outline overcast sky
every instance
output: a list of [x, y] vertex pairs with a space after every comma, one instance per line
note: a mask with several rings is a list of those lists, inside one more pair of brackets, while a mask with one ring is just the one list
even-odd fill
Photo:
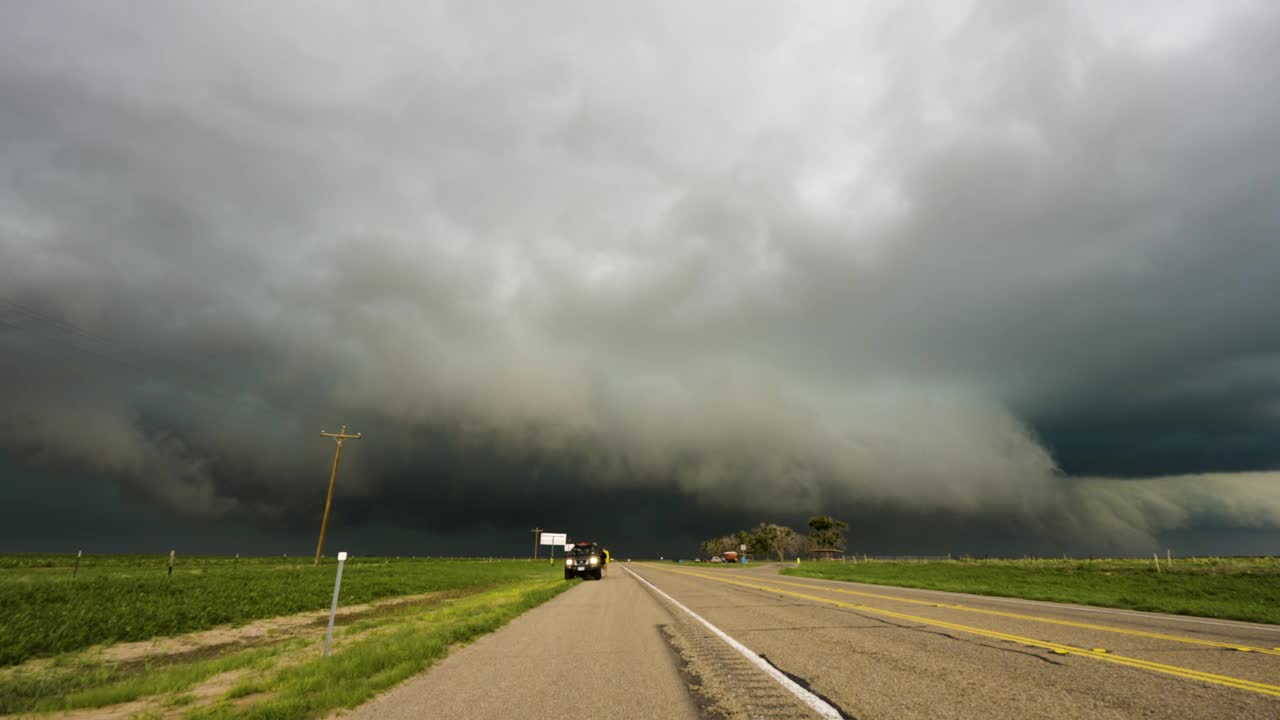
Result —
[[0, 546], [47, 550], [82, 542], [119, 550], [182, 543], [212, 551], [237, 543], [303, 552], [315, 531], [333, 446], [317, 432], [346, 424], [367, 435], [345, 451], [333, 524], [339, 541], [382, 552], [521, 552], [534, 524], [651, 552], [689, 552], [693, 541], [768, 519], [797, 523], [820, 511], [852, 520], [851, 547], [881, 552], [1150, 552], [1175, 540], [1195, 552], [1280, 552], [1280, 93], [1280, 6], [1270, 2], [590, 3], [421, 2], [0, 2]]

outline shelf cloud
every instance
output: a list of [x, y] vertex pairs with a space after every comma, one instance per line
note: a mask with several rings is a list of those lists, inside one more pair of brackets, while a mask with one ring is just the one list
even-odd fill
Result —
[[646, 525], [697, 538], [697, 513], [712, 521], [815, 513], [944, 518], [956, 532], [1033, 538], [1043, 546], [1149, 552], [1161, 533], [1203, 526], [1280, 530], [1280, 341], [1275, 284], [1280, 258], [1280, 105], [1270, 69], [1280, 65], [1280, 11], [1262, 3], [959, 3], [925, 9], [888, 4], [547, 6], [518, 13], [496, 3], [388, 3], [371, 10], [327, 3], [132, 4], [129, 11], [73, 2], [0, 9], [0, 446], [27, 467], [71, 469], [203, 523], [248, 522], [264, 528], [303, 528], [328, 461], [316, 432], [345, 422], [366, 434], [344, 458], [341, 493], [362, 522], [412, 527], [411, 508], [458, 528], [518, 528], [581, 497], [634, 499]]

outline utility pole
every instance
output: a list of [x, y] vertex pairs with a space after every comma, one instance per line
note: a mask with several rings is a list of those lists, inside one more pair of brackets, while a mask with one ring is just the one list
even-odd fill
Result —
[[339, 433], [329, 433], [324, 430], [320, 431], [322, 436], [334, 438], [336, 442], [336, 447], [330, 480], [315, 557], [315, 566], [319, 566], [325, 538], [335, 483], [342, 449], [344, 441], [350, 439], [362, 439], [362, 433], [347, 434], [347, 426], [343, 425]]
[[533, 554], [533, 558], [536, 562], [538, 553], [539, 535], [543, 530], [543, 529], [539, 527], [535, 527], [532, 531], [534, 535]]

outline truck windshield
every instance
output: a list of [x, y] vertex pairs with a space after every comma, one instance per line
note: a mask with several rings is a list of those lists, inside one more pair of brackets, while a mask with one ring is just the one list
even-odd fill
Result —
[[591, 547], [574, 547], [569, 553], [570, 556], [587, 556], [595, 554], [595, 549]]

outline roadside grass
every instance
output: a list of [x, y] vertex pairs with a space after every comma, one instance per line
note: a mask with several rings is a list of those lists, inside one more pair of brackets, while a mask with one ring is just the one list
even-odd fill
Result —
[[249, 668], [268, 669], [273, 658], [306, 645], [305, 641], [293, 640], [266, 647], [236, 652], [212, 659], [171, 664], [153, 663], [141, 667], [93, 661], [73, 662], [63, 667], [36, 673], [17, 673], [0, 680], [0, 714], [24, 712], [50, 712], [112, 706], [146, 697], [168, 694], [180, 695], [201, 682], [220, 673]]
[[[336, 560], [326, 560], [319, 569], [307, 558], [180, 557], [171, 577], [167, 573], [167, 556], [84, 556], [73, 579], [74, 556], [8, 555], [0, 559], [0, 667], [15, 665], [34, 658], [51, 657], [101, 644], [145, 640], [329, 607]], [[346, 562], [342, 602], [348, 606], [401, 595], [479, 588], [546, 574], [549, 566], [524, 560], [353, 558]]]
[[[574, 586], [559, 579], [529, 580], [516, 585], [446, 602], [443, 606], [405, 614], [401, 622], [354, 638], [340, 646], [329, 658], [316, 658], [243, 681], [229, 689], [225, 701], [213, 707], [200, 709], [186, 715], [192, 720], [222, 720], [226, 718], [246, 718], [252, 720], [298, 720], [319, 716], [335, 709], [356, 707], [379, 692], [421, 672], [448, 653], [450, 647], [500, 628], [516, 616]], [[268, 697], [257, 703], [232, 702], [264, 693]]]
[[1090, 560], [1064, 559], [1035, 559], [1013, 560], [965, 558], [947, 561], [877, 561], [861, 562], [819, 561], [783, 568], [782, 573], [787, 575], [1060, 602], [1275, 624], [1280, 624], [1280, 558], [1213, 558], [1176, 558], [1169, 567], [1161, 557], [1161, 569], [1158, 573], [1152, 560], [1120, 559]]

